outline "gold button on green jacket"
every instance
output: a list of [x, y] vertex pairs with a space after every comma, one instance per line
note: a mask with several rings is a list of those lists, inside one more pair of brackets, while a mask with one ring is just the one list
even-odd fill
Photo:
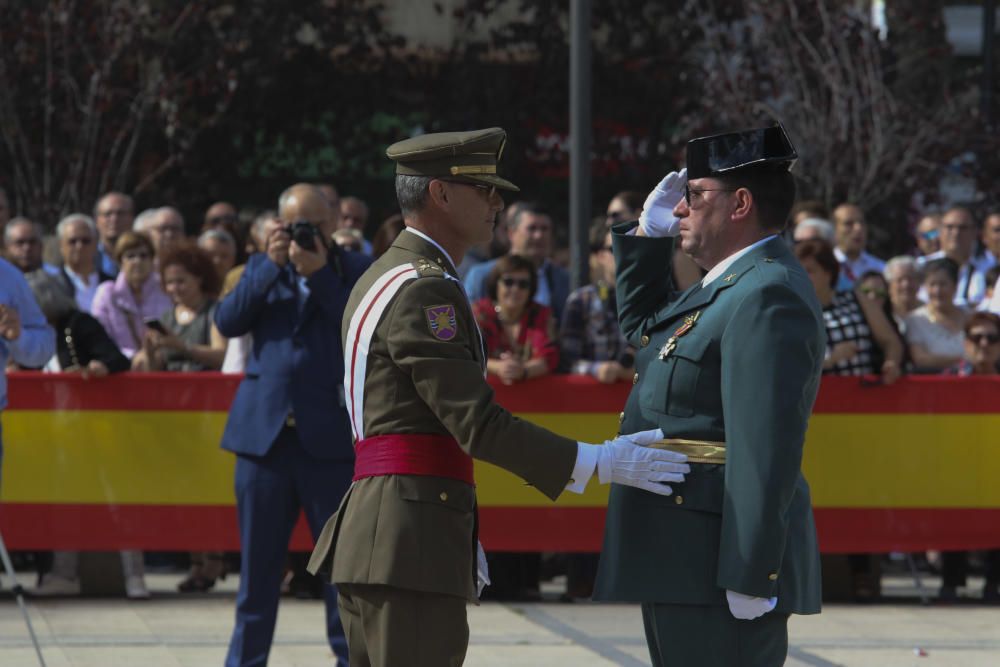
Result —
[[613, 238], [618, 269], [617, 290], [620, 320], [625, 335], [638, 348], [636, 367], [639, 378], [626, 404], [620, 428], [622, 434], [660, 427], [668, 438], [725, 442], [725, 464], [694, 463], [684, 482], [673, 485], [674, 497], [663, 497], [618, 485], [612, 485], [595, 599], [690, 605], [726, 605], [725, 590], [766, 598], [776, 596], [778, 613], [817, 613], [821, 607], [819, 558], [808, 485], [800, 471], [806, 427], [819, 386], [825, 336], [821, 310], [810, 281], [783, 241], [776, 237], [746, 252], [705, 288], [698, 285], [682, 295], [671, 291], [668, 262], [673, 253], [673, 239], [626, 236], [633, 223], [615, 227]]
[[[453, 436], [466, 453], [517, 474], [553, 500], [568, 483], [577, 455], [577, 443], [517, 418], [495, 403], [493, 392], [484, 379], [485, 359], [480, 334], [454, 267], [436, 246], [410, 231], [403, 231], [390, 249], [372, 265], [356, 284], [344, 314], [344, 341], [348, 340], [348, 327], [359, 304], [379, 278], [402, 267], [415, 268], [418, 276], [408, 280], [392, 298], [371, 334], [363, 384], [363, 436], [395, 434], [437, 434]], [[475, 488], [457, 480], [429, 476], [393, 475], [360, 479], [354, 483], [319, 538], [310, 563], [310, 571], [330, 570], [332, 583], [380, 584], [418, 591], [456, 595], [475, 600], [475, 550], [476, 507]], [[430, 313], [441, 313], [441, 307], [452, 306], [455, 330], [442, 334]]]

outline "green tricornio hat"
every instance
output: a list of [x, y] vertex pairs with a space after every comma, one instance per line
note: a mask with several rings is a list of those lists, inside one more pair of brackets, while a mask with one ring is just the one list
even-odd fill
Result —
[[396, 174], [439, 178], [453, 181], [491, 185], [503, 190], [519, 191], [518, 187], [509, 181], [497, 175], [497, 166], [506, 143], [506, 132], [501, 127], [472, 131], [425, 134], [398, 142], [390, 146], [385, 154], [396, 163]]

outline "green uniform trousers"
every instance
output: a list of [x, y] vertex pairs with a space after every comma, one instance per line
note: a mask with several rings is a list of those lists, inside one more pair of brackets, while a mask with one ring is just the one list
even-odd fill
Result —
[[785, 663], [788, 645], [787, 623], [789, 615], [772, 612], [753, 620], [741, 620], [734, 618], [726, 606], [709, 606], [642, 603], [642, 612], [645, 632], [653, 667], [780, 667]]
[[464, 661], [469, 639], [466, 599], [450, 595], [419, 592], [382, 585], [337, 583], [339, 611], [348, 641], [350, 667], [460, 667]]

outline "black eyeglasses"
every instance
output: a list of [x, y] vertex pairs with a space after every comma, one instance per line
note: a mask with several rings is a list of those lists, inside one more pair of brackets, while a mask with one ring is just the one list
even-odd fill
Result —
[[974, 333], [967, 334], [967, 340], [977, 345], [980, 345], [985, 342], [990, 345], [1000, 342], [1000, 334]]
[[530, 289], [531, 285], [531, 281], [528, 279], [518, 279], [507, 277], [499, 279], [501, 284], [508, 288], [518, 287], [518, 288], [526, 290]]
[[449, 179], [438, 179], [450, 183], [451, 183], [473, 187], [478, 189], [486, 195], [487, 200], [492, 200], [497, 193], [497, 189], [496, 186]]
[[692, 206], [692, 194], [700, 197], [703, 193], [716, 191], [727, 192], [735, 192], [735, 189], [716, 189], [706, 188], [692, 189], [687, 183], [685, 186], [685, 201], [689, 208]]

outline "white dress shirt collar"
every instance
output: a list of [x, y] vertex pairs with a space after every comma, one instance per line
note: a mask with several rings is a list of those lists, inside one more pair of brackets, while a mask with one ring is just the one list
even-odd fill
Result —
[[408, 226], [403, 230], [414, 234], [428, 242], [442, 252], [453, 268], [457, 266], [448, 252], [438, 243], [424, 232]]

